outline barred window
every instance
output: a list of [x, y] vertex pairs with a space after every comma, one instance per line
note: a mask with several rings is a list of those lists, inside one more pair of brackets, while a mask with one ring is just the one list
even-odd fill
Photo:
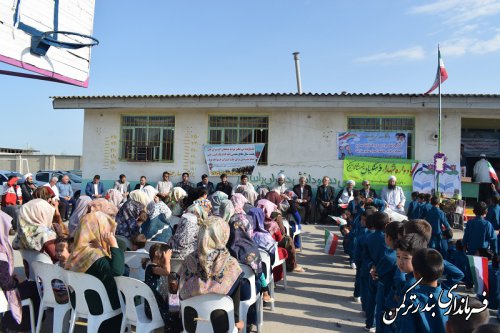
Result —
[[172, 162], [174, 158], [173, 152], [174, 142], [175, 116], [137, 116], [125, 115], [121, 117], [121, 150], [120, 158], [129, 161], [145, 161]]
[[259, 165], [267, 165], [269, 118], [266, 116], [209, 116], [209, 129], [208, 144], [242, 144], [265, 143], [265, 146], [259, 161]]
[[412, 117], [348, 117], [348, 131], [354, 131], [365, 132], [365, 131], [388, 132], [396, 132], [400, 131], [409, 133], [408, 134], [407, 140], [408, 144], [407, 158], [413, 160], [414, 156], [415, 145], [414, 141], [415, 119]]

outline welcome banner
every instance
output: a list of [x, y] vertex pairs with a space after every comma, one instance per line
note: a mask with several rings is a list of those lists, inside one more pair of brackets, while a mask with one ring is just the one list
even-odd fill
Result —
[[393, 160], [369, 158], [350, 158], [344, 160], [344, 164], [343, 177], [344, 181], [352, 179], [360, 183], [364, 180], [369, 180], [372, 184], [379, 185], [387, 185], [388, 179], [391, 175], [396, 176], [398, 186], [405, 187], [407, 188], [412, 186], [412, 160]]
[[337, 137], [338, 151], [338, 159], [344, 159], [350, 156], [369, 157], [406, 158], [407, 156], [407, 143], [408, 133], [404, 132], [340, 132]]
[[210, 176], [219, 176], [224, 173], [230, 176], [246, 174], [251, 175], [257, 165], [265, 145], [266, 144], [240, 144], [236, 145], [224, 144], [218, 145], [204, 145], [204, 152]]

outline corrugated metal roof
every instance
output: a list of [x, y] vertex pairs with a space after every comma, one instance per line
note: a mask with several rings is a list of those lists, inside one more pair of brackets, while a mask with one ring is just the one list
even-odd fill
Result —
[[[330, 96], [367, 97], [437, 97], [437, 94], [428, 95], [412, 93], [349, 93], [344, 92], [340, 93], [305, 93], [301, 94], [295, 93], [253, 93], [231, 94], [158, 94], [136, 95], [105, 95], [83, 96], [51, 96], [52, 99], [77, 99], [133, 99], [156, 98], [161, 98], [165, 99], [172, 98], [229, 98], [252, 97], [290, 97], [309, 96], [326, 97]], [[499, 98], [500, 94], [442, 94], [442, 97], [464, 97]]]

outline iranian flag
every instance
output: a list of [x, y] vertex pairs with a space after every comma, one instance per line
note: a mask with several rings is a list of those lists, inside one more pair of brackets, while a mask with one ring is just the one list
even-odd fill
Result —
[[338, 243], [339, 238], [336, 234], [330, 231], [325, 229], [325, 240], [324, 253], [331, 255], [335, 254]]
[[448, 78], [448, 74], [444, 65], [444, 63], [441, 57], [440, 51], [438, 47], [438, 65], [436, 77], [434, 82], [432, 86], [425, 94], [428, 94], [435, 90], [436, 88]]
[[488, 263], [488, 259], [484, 257], [476, 256], [467, 256], [473, 279], [476, 295], [483, 295], [483, 292], [486, 292], [486, 296], [489, 292]]
[[499, 179], [494, 168], [492, 166], [490, 162], [488, 162], [489, 172], [491, 179], [494, 180], [495, 184], [498, 184], [499, 180]]

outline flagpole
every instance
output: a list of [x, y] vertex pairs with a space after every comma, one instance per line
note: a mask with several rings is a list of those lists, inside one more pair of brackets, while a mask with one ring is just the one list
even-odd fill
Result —
[[[438, 45], [438, 72], [437, 74], [439, 79], [438, 92], [439, 98], [438, 127], [438, 153], [441, 153], [441, 147], [442, 139], [441, 141], [442, 131], [442, 124], [441, 126], [442, 118], [442, 109], [441, 88], [441, 78], [440, 57], [440, 52], [439, 43]], [[438, 172], [436, 179], [436, 196], [440, 197], [439, 190], [439, 174]]]

